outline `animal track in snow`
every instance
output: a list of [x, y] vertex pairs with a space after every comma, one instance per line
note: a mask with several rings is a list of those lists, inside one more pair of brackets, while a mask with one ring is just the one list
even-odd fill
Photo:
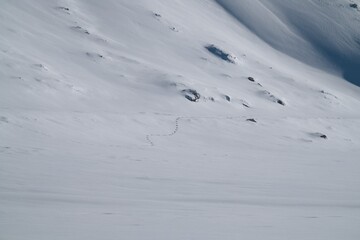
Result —
[[155, 146], [154, 142], [152, 141], [152, 137], [169, 137], [174, 135], [178, 132], [179, 128], [179, 122], [181, 118], [182, 120], [182, 117], [177, 117], [175, 120], [175, 127], [173, 131], [169, 133], [165, 134], [150, 134], [146, 136], [146, 140], [148, 141], [151, 146]]
[[[267, 98], [272, 101], [281, 105], [284, 106], [286, 105], [284, 101], [279, 98], [278, 98], [272, 94], [268, 91], [266, 90], [261, 91], [262, 94], [266, 96], [266, 98]], [[264, 87], [259, 83], [252, 77], [249, 77], [247, 78], [250, 82], [255, 83], [262, 88]]]
[[180, 123], [181, 120], [186, 119], [190, 120], [193, 119], [213, 119], [224, 120], [235, 119], [244, 119], [242, 120], [247, 121], [256, 122], [256, 120], [254, 119], [237, 116], [227, 116], [223, 117], [177, 117], [175, 120], [175, 125], [174, 129], [170, 133], [160, 134], [150, 134], [146, 135], [145, 139], [150, 145], [151, 146], [155, 146], [155, 144], [153, 140], [154, 137], [169, 137], [173, 136], [179, 131]]
[[154, 12], [153, 11], [153, 16], [160, 22], [167, 26], [170, 30], [175, 32], [179, 32], [179, 30], [168, 21], [167, 20], [163, 20], [162, 15], [158, 13]]
[[322, 93], [324, 97], [325, 98], [329, 98], [329, 96], [333, 98], [338, 99], [336, 96], [330, 93], [323, 90], [321, 90], [320, 93]]

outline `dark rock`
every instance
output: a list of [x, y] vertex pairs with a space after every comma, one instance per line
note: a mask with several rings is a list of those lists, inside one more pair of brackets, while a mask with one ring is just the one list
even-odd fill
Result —
[[246, 121], [257, 123], [257, 121], [255, 119], [251, 118], [250, 119], [246, 119]]
[[323, 134], [319, 136], [320, 138], [327, 139], [327, 136]]
[[235, 64], [235, 60], [237, 58], [231, 55], [232, 54], [227, 53], [224, 51], [215, 46], [216, 45], [211, 44], [204, 47], [208, 50], [208, 51], [217, 57], [228, 62]]
[[322, 138], [323, 139], [327, 139], [328, 138], [327, 135], [326, 135], [322, 133], [317, 132], [315, 133], [311, 133], [310, 135], [314, 137]]
[[154, 16], [157, 17], [161, 17], [161, 15], [157, 13], [154, 13]]
[[169, 27], [169, 29], [175, 32], [179, 32], [177, 28], [176, 30], [176, 28], [172, 26], [173, 27]]
[[184, 94], [185, 98], [189, 100], [189, 101], [196, 102], [200, 99], [201, 95], [195, 90], [191, 89], [183, 89], [185, 90], [180, 91]]
[[224, 97], [229, 103], [231, 100], [230, 96], [226, 95], [224, 95]]
[[285, 104], [282, 100], [278, 99], [277, 98], [277, 103], [281, 105], [285, 106]]
[[321, 90], [320, 93], [324, 94], [325, 99], [327, 97], [325, 96], [330, 96], [336, 99], [339, 99], [334, 95], [332, 94], [323, 90]]
[[351, 3], [350, 6], [352, 8], [358, 9], [358, 5], [355, 3]]
[[255, 79], [252, 77], [248, 77], [248, 80], [252, 82], [255, 82]]
[[266, 90], [262, 92], [269, 97], [272, 101], [284, 106], [285, 106], [285, 102], [273, 95], [268, 91]]
[[62, 10], [66, 11], [70, 11], [71, 10], [67, 7], [63, 7], [61, 6], [56, 8]]
[[249, 105], [248, 105], [244, 103], [242, 105], [246, 107], [246, 108], [250, 108]]
[[71, 29], [78, 31], [89, 35], [90, 34], [89, 31], [79, 26], [70, 27], [73, 28]]

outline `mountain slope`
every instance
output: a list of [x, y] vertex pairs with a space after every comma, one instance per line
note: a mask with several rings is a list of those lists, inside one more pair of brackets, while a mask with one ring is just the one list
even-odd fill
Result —
[[360, 19], [360, 13], [358, 9], [350, 6], [352, 2], [340, 0], [332, 1], [310, 0], [312, 1], [299, 1], [293, 0], [289, 1], [273, 0], [241, 1], [217, 0], [218, 3], [232, 14], [237, 19], [263, 40], [279, 50], [308, 64], [313, 65], [334, 73], [338, 72], [346, 79], [356, 85], [360, 85], [359, 71], [360, 61], [360, 34], [358, 30]]
[[[14, 1], [4, 0], [0, 12], [0, 134], [0, 239], [146, 239], [181, 239], [358, 239], [359, 207], [360, 101], [359, 88], [344, 79], [354, 82], [355, 76], [345, 76], [349, 71], [338, 61], [340, 54], [355, 67], [358, 63], [357, 46], [353, 41], [360, 31], [349, 23], [358, 13], [327, 1], [230, 1], [222, 0], [176, 1], [60, 0]], [[324, 35], [330, 23], [317, 17], [320, 5], [336, 14], [336, 38], [328, 38], [320, 45], [316, 43]], [[308, 18], [320, 25], [308, 26]]]

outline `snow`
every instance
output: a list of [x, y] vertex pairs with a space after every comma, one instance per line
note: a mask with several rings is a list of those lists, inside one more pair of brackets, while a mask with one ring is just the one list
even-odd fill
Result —
[[[0, 14], [0, 239], [12, 240], [25, 239], [244, 239], [359, 239], [360, 209], [360, 129], [359, 50], [359, 11], [350, 7], [348, 1], [208, 0], [184, 1], [146, 0], [131, 1], [59, 0], [15, 1], [3, 0]], [[236, 60], [235, 64], [224, 60], [205, 49], [212, 44]], [[194, 103], [184, 96], [195, 91], [200, 95]]]
[[359, 12], [350, 7], [350, 1], [336, 0], [332, 1], [316, 0], [304, 1], [290, 0], [286, 1], [278, 0], [246, 0], [242, 1], [222, 0], [217, 0], [217, 2], [231, 13], [237, 19], [263, 40], [275, 48], [287, 54], [307, 63], [335, 73], [337, 72], [344, 76], [344, 78], [357, 85], [360, 85], [359, 75], [360, 57], [360, 34], [358, 30], [360, 18]]

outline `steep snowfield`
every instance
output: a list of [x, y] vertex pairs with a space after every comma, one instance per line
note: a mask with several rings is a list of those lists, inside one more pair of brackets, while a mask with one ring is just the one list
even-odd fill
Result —
[[140, 0], [136, 1], [114, 0], [52, 0], [20, 1], [3, 0], [0, 6], [0, 239], [165, 239], [355, 239], [359, 239], [360, 211], [360, 89], [354, 83], [359, 85], [359, 11], [348, 6], [351, 1], [205, 0]]
[[333, 0], [335, 1], [313, 0], [304, 1], [292, 0], [245, 0], [241, 1], [225, 0], [217, 0], [217, 2], [232, 14], [237, 19], [263, 40], [271, 45], [275, 48], [282, 51], [287, 54], [307, 63], [335, 73], [338, 72], [346, 79], [359, 86], [360, 84], [360, 33], [358, 29], [360, 22], [360, 10], [350, 7], [350, 3], [355, 3], [355, 1]]

